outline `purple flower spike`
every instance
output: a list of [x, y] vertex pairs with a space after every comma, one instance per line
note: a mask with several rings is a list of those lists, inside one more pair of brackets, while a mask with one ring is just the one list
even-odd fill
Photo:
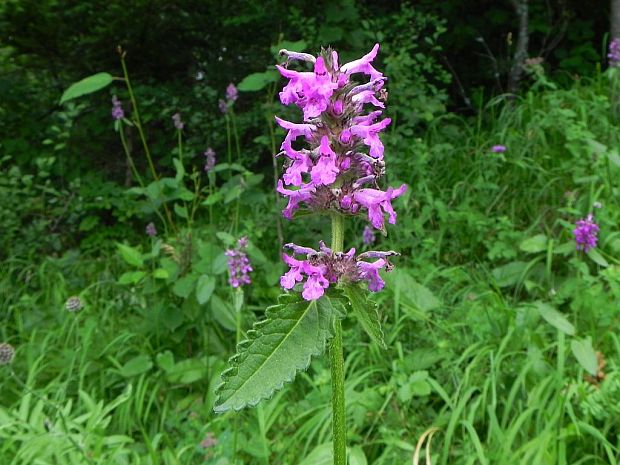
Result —
[[205, 159], [204, 171], [209, 172], [215, 166], [216, 162], [216, 155], [214, 151], [210, 146], [204, 153]]
[[577, 221], [576, 227], [573, 231], [575, 238], [577, 250], [582, 250], [587, 253], [591, 249], [596, 247], [598, 238], [597, 237], [600, 227], [593, 221], [593, 215], [589, 214], [586, 218]]
[[615, 67], [620, 63], [620, 38], [614, 38], [609, 45], [609, 52], [607, 56], [609, 61], [610, 66]]
[[146, 227], [145, 229], [148, 236], [153, 237], [157, 235], [157, 231], [155, 226], [153, 222], [150, 222]]
[[180, 113], [176, 112], [172, 117], [173, 123], [175, 128], [180, 131], [181, 129], [182, 131], [184, 127], [184, 123], [181, 119], [181, 117]]
[[124, 113], [121, 102], [120, 102], [117, 98], [115, 94], [112, 98], [112, 100], [113, 106], [111, 112], [112, 117], [116, 122], [116, 120], [120, 120], [124, 118]]
[[234, 84], [232, 83], [231, 83], [227, 86], [226, 91], [226, 97], [230, 102], [234, 102], [237, 100], [238, 96], [238, 91]]
[[374, 231], [370, 226], [366, 225], [363, 231], [362, 237], [363, 241], [364, 244], [368, 246], [374, 244], [375, 240], [375, 235]]
[[[361, 58], [340, 66], [337, 53], [329, 48], [315, 58], [311, 55], [281, 50], [279, 54], [287, 56], [286, 63], [277, 66], [278, 71], [288, 81], [280, 93], [280, 101], [285, 105], [295, 105], [303, 111], [303, 123], [297, 123], [275, 118], [278, 125], [287, 132], [278, 154], [285, 159], [283, 177], [278, 182], [277, 191], [289, 200], [282, 213], [285, 218], [292, 219], [294, 212], [302, 206], [323, 213], [346, 215], [366, 214], [373, 227], [385, 231], [385, 214], [390, 224], [396, 223], [396, 214], [390, 202], [404, 194], [407, 188], [404, 184], [397, 188], [388, 187], [385, 191], [379, 188], [379, 180], [385, 175], [384, 148], [380, 135], [392, 120], [382, 117], [388, 94], [385, 86], [387, 79], [371, 65], [379, 50], [377, 43], [370, 52]], [[379, 273], [380, 269], [391, 270], [389, 259], [396, 252], [367, 252], [356, 257], [354, 248], [346, 252], [334, 251], [321, 242], [318, 250], [287, 244], [283, 259], [290, 269], [281, 278], [281, 286], [289, 291], [299, 284], [303, 287], [302, 297], [307, 300], [320, 299], [330, 285], [340, 282], [347, 283], [367, 282], [369, 290], [375, 292], [383, 289], [384, 283]], [[373, 230], [367, 226], [363, 234], [364, 244], [371, 245], [375, 239]], [[291, 64], [306, 68], [302, 70], [288, 69]], [[356, 77], [367, 81], [360, 83], [354, 81]]]
[[229, 278], [229, 283], [234, 289], [242, 286], [251, 284], [251, 280], [249, 274], [253, 269], [245, 251], [248, 244], [248, 239], [244, 236], [238, 240], [236, 248], [226, 250], [225, 254], [228, 258]]

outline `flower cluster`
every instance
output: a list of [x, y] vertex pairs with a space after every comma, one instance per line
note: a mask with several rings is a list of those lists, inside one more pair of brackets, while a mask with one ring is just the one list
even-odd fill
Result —
[[577, 250], [582, 250], [587, 253], [591, 249], [596, 247], [598, 238], [597, 237], [599, 230], [599, 226], [594, 222], [592, 213], [585, 218], [578, 221], [577, 220], [576, 227], [573, 231], [575, 238]]
[[252, 267], [245, 251], [248, 245], [248, 239], [244, 236], [237, 241], [237, 247], [233, 249], [229, 249], [224, 253], [228, 257], [229, 279], [229, 283], [233, 288], [237, 288], [241, 286], [251, 284], [249, 273], [253, 271]]
[[184, 126], [184, 122], [182, 121], [180, 113], [176, 112], [172, 117], [173, 123], [175, 128], [180, 131], [183, 130]]
[[[319, 251], [306, 247], [301, 247], [291, 243], [284, 245], [285, 249], [291, 249], [293, 255], [283, 254], [283, 260], [290, 267], [289, 271], [282, 276], [280, 282], [283, 288], [292, 289], [297, 283], [305, 281], [303, 285], [302, 297], [307, 300], [314, 300], [320, 298], [329, 286], [339, 281], [347, 283], [363, 281], [367, 281], [369, 290], [373, 292], [380, 291], [384, 286], [384, 282], [377, 272], [381, 269], [391, 270], [394, 266], [388, 261], [389, 257], [399, 255], [395, 252], [367, 252], [356, 256], [354, 247], [347, 252], [334, 252], [321, 241], [319, 247]], [[295, 255], [304, 255], [305, 259], [301, 260], [296, 258]], [[377, 259], [372, 262], [365, 261], [368, 259]]]
[[[286, 157], [285, 171], [277, 187], [278, 192], [289, 199], [283, 213], [284, 218], [292, 219], [294, 212], [303, 204], [311, 210], [334, 212], [338, 215], [365, 214], [372, 227], [385, 232], [385, 215], [390, 224], [394, 224], [397, 216], [390, 202], [406, 192], [406, 185], [382, 191], [377, 182], [385, 174], [384, 149], [379, 134], [392, 120], [381, 117], [388, 94], [384, 87], [386, 78], [371, 65], [380, 48], [377, 43], [370, 53], [355, 61], [340, 65], [337, 52], [330, 49], [324, 51], [317, 57], [307, 54], [281, 50], [279, 54], [287, 56], [285, 66], [277, 65], [280, 74], [289, 80], [279, 95], [283, 105], [296, 105], [303, 113], [303, 123], [288, 122], [276, 116], [276, 122], [287, 131], [279, 155]], [[281, 277], [281, 286], [288, 290], [303, 282], [302, 297], [307, 300], [318, 300], [330, 285], [340, 282], [346, 283], [367, 282], [369, 291], [376, 292], [384, 288], [384, 282], [379, 275], [379, 269], [392, 270], [388, 257], [399, 255], [395, 252], [366, 252], [356, 256], [355, 249], [344, 252], [331, 250], [321, 241], [319, 251], [289, 243], [284, 248], [291, 250], [292, 254], [283, 254], [283, 260], [291, 269]], [[296, 71], [287, 68], [289, 61], [301, 61], [312, 65], [314, 71]], [[374, 242], [374, 230], [367, 226], [362, 237], [366, 245]], [[358, 73], [369, 77], [368, 82], [359, 84], [351, 78]]]
[[502, 145], [494, 145], [491, 149], [492, 152], [495, 153], [503, 153], [507, 150], [506, 146]]
[[620, 38], [614, 38], [609, 45], [608, 58], [610, 66], [618, 66], [620, 63]]
[[151, 237], [155, 237], [157, 234], [157, 230], [153, 222], [151, 222], [147, 224], [145, 230], [146, 234]]
[[79, 311], [83, 308], [83, 303], [80, 297], [78, 296], [72, 296], [67, 299], [67, 300], [65, 304], [65, 308], [68, 312], [73, 313], [75, 313]]
[[[288, 132], [281, 146], [280, 154], [286, 157], [285, 172], [278, 185], [277, 191], [289, 199], [283, 214], [289, 220], [302, 203], [314, 210], [330, 210], [350, 215], [366, 213], [371, 224], [377, 229], [385, 230], [384, 215], [388, 214], [388, 222], [393, 225], [397, 218], [390, 202], [406, 191], [406, 185], [381, 191], [378, 186], [378, 179], [385, 175], [384, 148], [378, 134], [389, 125], [391, 120], [381, 116], [388, 95], [384, 87], [386, 78], [371, 65], [380, 47], [377, 43], [370, 53], [359, 59], [340, 66], [337, 51], [326, 50], [319, 56], [281, 50], [279, 54], [286, 55], [287, 63], [292, 60], [307, 62], [313, 65], [313, 71], [296, 71], [277, 65], [278, 71], [290, 81], [279, 94], [281, 102], [286, 105], [295, 105], [302, 110], [304, 123], [294, 123], [276, 117], [277, 123]], [[369, 82], [359, 84], [351, 80], [352, 76], [359, 73], [369, 76]], [[307, 142], [308, 148], [301, 148], [298, 143], [302, 139]], [[374, 108], [367, 113], [367, 105]]]
[[363, 231], [362, 236], [363, 243], [368, 246], [374, 244], [375, 240], [375, 233], [373, 229], [367, 225], [366, 225]]
[[208, 172], [215, 166], [216, 162], [216, 156], [215, 152], [210, 146], [204, 153], [205, 158], [204, 171]]
[[13, 360], [15, 355], [15, 349], [10, 344], [2, 342], [4, 343], [0, 343], [0, 365], [6, 365], [11, 364]]
[[226, 100], [222, 99], [219, 100], [218, 105], [219, 108], [222, 113], [227, 113], [229, 109], [234, 103], [238, 97], [238, 91], [234, 84], [230, 83], [226, 89]]
[[112, 102], [113, 106], [111, 112], [112, 117], [116, 122], [116, 120], [120, 120], [124, 118], [124, 111], [121, 103], [116, 96], [115, 94], [112, 98]]

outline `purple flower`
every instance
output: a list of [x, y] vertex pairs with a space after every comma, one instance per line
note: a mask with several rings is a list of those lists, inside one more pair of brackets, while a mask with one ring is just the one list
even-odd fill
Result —
[[503, 153], [507, 150], [506, 146], [502, 145], [494, 145], [491, 149], [492, 152], [495, 153]]
[[[289, 197], [289, 203], [282, 215], [290, 219], [294, 210], [303, 202], [312, 210], [334, 210], [349, 214], [355, 214], [362, 209], [370, 207], [369, 218], [379, 228], [383, 228], [382, 210], [390, 214], [390, 223], [394, 222], [396, 216], [389, 202], [404, 192], [404, 187], [383, 191], [379, 190], [377, 180], [386, 173], [383, 161], [384, 147], [379, 135], [391, 122], [390, 118], [381, 118], [387, 93], [384, 88], [386, 78], [371, 65], [379, 50], [377, 43], [370, 53], [359, 59], [339, 67], [336, 51], [327, 50], [317, 57], [281, 50], [280, 54], [287, 56], [286, 64], [276, 66], [281, 75], [289, 80], [280, 93], [280, 101], [286, 105], [294, 104], [303, 110], [304, 123], [296, 123], [283, 120], [276, 116], [276, 123], [287, 131], [279, 153], [285, 157], [283, 184], [300, 187], [293, 191], [286, 189], [280, 184], [277, 190], [283, 195]], [[297, 71], [286, 68], [289, 62], [295, 60], [313, 64], [313, 71]], [[358, 84], [352, 81], [352, 76], [359, 73], [370, 76], [369, 82]], [[372, 184], [373, 190], [362, 189], [363, 184]], [[372, 105], [372, 111], [366, 112], [366, 105]]]
[[363, 243], [368, 246], [374, 244], [375, 240], [375, 235], [374, 231], [370, 226], [366, 225], [363, 231], [362, 238], [363, 239]]
[[204, 152], [205, 160], [204, 171], [207, 172], [209, 171], [215, 166], [216, 162], [216, 158], [214, 150], [210, 147]]
[[245, 250], [248, 244], [248, 241], [247, 237], [243, 237], [238, 240], [237, 248], [226, 250], [225, 254], [228, 258], [229, 278], [229, 283], [233, 288], [237, 288], [241, 286], [251, 284], [251, 280], [249, 274], [253, 269], [247, 256]]
[[[393, 252], [367, 252], [356, 256], [353, 248], [346, 253], [342, 252], [334, 252], [321, 241], [318, 250], [286, 243], [285, 248], [293, 251], [293, 256], [283, 253], [283, 260], [289, 267], [289, 271], [282, 276], [280, 282], [282, 287], [288, 290], [293, 289], [296, 284], [303, 283], [302, 297], [306, 300], [314, 300], [319, 299], [330, 285], [341, 281], [349, 283], [354, 283], [364, 281], [368, 282], [368, 289], [373, 292], [379, 292], [384, 286], [384, 282], [379, 274], [379, 270], [384, 269], [389, 272], [392, 268], [388, 258], [399, 254]], [[305, 255], [305, 259], [296, 259], [294, 255]], [[371, 262], [365, 261], [368, 259], [378, 259]]]
[[353, 194], [353, 201], [361, 205], [367, 209], [368, 213], [368, 218], [372, 225], [377, 229], [384, 230], [384, 213], [388, 213], [388, 223], [395, 224], [397, 216], [391, 205], [391, 201], [406, 192], [407, 186], [404, 184], [397, 189], [390, 188], [385, 192], [379, 190], [367, 188], [360, 189]]
[[227, 86], [226, 91], [226, 97], [229, 102], [234, 102], [237, 100], [238, 96], [238, 91], [234, 84], [232, 83], [231, 83]]
[[599, 226], [594, 222], [592, 213], [585, 218], [577, 221], [576, 227], [573, 231], [575, 238], [577, 250], [582, 250], [587, 253], [591, 249], [596, 247], [598, 238], [597, 239], [597, 234], [599, 231]]
[[112, 98], [112, 100], [113, 106], [111, 112], [112, 118], [115, 120], [120, 120], [124, 118], [124, 113], [121, 102], [117, 99], [117, 98], [115, 94]]
[[151, 223], [148, 223], [145, 229], [148, 236], [153, 237], [157, 235], [157, 231], [155, 226], [153, 222], [149, 222]]
[[615, 67], [620, 63], [620, 38], [614, 38], [609, 45], [609, 52], [607, 56], [609, 61], [610, 66]]
[[181, 119], [181, 117], [180, 113], [176, 112], [172, 117], [173, 123], [175, 128], [180, 131], [181, 129], [182, 131], [184, 127], [184, 123]]
[[218, 107], [220, 111], [220, 112], [224, 113], [224, 114], [228, 112], [228, 105], [226, 101], [222, 99], [221, 98], [218, 102]]
[[206, 436], [204, 438], [200, 443], [200, 447], [204, 449], [207, 449], [213, 447], [219, 443], [218, 439], [216, 438], [212, 432], [207, 432]]

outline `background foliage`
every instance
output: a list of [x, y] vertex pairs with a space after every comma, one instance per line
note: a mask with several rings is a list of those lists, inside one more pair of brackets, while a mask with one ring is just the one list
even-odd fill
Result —
[[[415, 442], [431, 426], [439, 426], [431, 447], [433, 463], [617, 464], [620, 459], [620, 342], [618, 336], [620, 285], [618, 75], [606, 62], [607, 10], [576, 1], [530, 2], [530, 57], [544, 57], [541, 65], [529, 67], [518, 96], [504, 95], [514, 49], [515, 19], [510, 2], [305, 2], [214, 2], [9, 0], [0, 4], [0, 321], [0, 338], [18, 349], [12, 366], [0, 368], [0, 462], [10, 464], [132, 464], [329, 463], [331, 431], [329, 370], [326, 359], [315, 359], [305, 373], [259, 408], [222, 416], [213, 412], [214, 391], [225, 361], [250, 327], [278, 297], [281, 240], [304, 243], [327, 235], [328, 220], [318, 217], [301, 226], [280, 221], [281, 200], [273, 194], [273, 156], [284, 133], [274, 127], [273, 114], [288, 115], [276, 98], [281, 84], [273, 70], [282, 46], [313, 52], [332, 44], [347, 61], [382, 43], [378, 66], [389, 78], [389, 113], [393, 121], [385, 141], [391, 184], [408, 183], [410, 192], [397, 204], [398, 224], [376, 242], [402, 253], [383, 293], [376, 295], [388, 349], [375, 347], [361, 329], [345, 322], [346, 386], [351, 464], [410, 464]], [[253, 284], [240, 293], [228, 287], [224, 251], [248, 234]], [[153, 177], [136, 124], [114, 124], [110, 117], [112, 94], [121, 100], [129, 122], [135, 117], [116, 46], [123, 47], [146, 139], [159, 179]], [[588, 255], [574, 251], [573, 223], [592, 211], [601, 227], [599, 247]], [[117, 78], [105, 89], [59, 104], [60, 97], [72, 83], [101, 71]], [[218, 110], [228, 83], [238, 84], [240, 96], [226, 115]], [[363, 248], [360, 223], [348, 230], [344, 245]], [[216, 151], [219, 165], [207, 175], [202, 154], [210, 146]], [[85, 307], [76, 315], [65, 310], [65, 301], [77, 294]], [[141, 186], [126, 157], [121, 133], [144, 182]], [[178, 111], [186, 124], [179, 134], [170, 118]], [[151, 239], [143, 230], [153, 221], [159, 234]], [[508, 147], [504, 154], [490, 152], [496, 143]]]

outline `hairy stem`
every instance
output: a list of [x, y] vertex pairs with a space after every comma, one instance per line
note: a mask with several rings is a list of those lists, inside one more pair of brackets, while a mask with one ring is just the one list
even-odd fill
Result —
[[[345, 379], [344, 372], [344, 361], [342, 335], [342, 328], [340, 320], [335, 321], [335, 331], [330, 350], [332, 393], [333, 452], [334, 458], [334, 465], [346, 465], [346, 427], [345, 404], [344, 383]], [[344, 230], [344, 217], [335, 213], [332, 217], [332, 242], [331, 246], [334, 252], [339, 252], [343, 250]]]

